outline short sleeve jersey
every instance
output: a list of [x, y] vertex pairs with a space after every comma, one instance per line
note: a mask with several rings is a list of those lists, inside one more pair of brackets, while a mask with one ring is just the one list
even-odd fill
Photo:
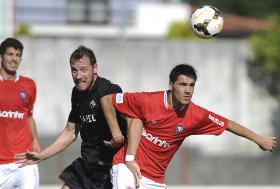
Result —
[[[69, 115], [68, 121], [74, 123], [75, 123], [75, 129], [78, 134], [79, 131], [82, 140], [81, 149], [81, 154], [85, 164], [85, 168], [89, 169], [96, 165], [105, 166], [111, 166], [112, 162], [112, 158], [116, 151], [115, 150], [104, 145], [103, 140], [110, 140], [112, 137], [109, 127], [106, 121], [101, 107], [100, 100], [103, 96], [114, 93], [121, 92], [121, 88], [117, 85], [112, 83], [108, 80], [104, 78], [98, 76], [93, 87], [89, 91], [85, 92], [79, 92], [74, 86], [72, 93], [72, 109]], [[126, 122], [118, 116], [118, 120], [122, 130], [125, 134]]]
[[34, 104], [36, 97], [36, 87], [35, 83], [32, 79], [22, 76], [18, 76], [14, 81], [0, 79], [0, 164], [10, 163], [15, 161], [13, 157], [17, 153], [24, 152], [28, 150], [32, 151], [32, 137], [30, 131], [29, 118], [32, 114]]
[[[190, 102], [188, 106], [180, 110], [171, 109], [167, 107], [167, 91], [160, 91], [162, 92], [140, 93], [120, 93], [113, 95], [113, 103], [115, 108], [120, 112], [132, 117], [141, 119], [144, 127], [136, 156], [136, 160], [140, 166], [142, 175], [158, 183], [164, 183], [164, 176], [167, 166], [185, 138], [191, 135], [199, 135], [203, 134], [212, 135], [219, 135], [224, 131], [228, 123], [227, 119], [221, 116], [207, 110]], [[114, 156], [113, 164], [121, 163], [124, 162], [125, 151], [125, 147], [122, 147], [120, 151]]]

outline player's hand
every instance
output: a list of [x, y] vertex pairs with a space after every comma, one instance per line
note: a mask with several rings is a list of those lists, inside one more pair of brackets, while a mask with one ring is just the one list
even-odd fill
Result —
[[105, 145], [111, 148], [120, 148], [124, 143], [124, 137], [122, 134], [121, 136], [115, 137], [114, 137], [109, 141], [103, 141]]
[[15, 163], [20, 164], [19, 167], [20, 168], [21, 168], [27, 165], [37, 164], [44, 159], [43, 158], [42, 156], [41, 158], [41, 154], [37, 152], [25, 152], [23, 153], [14, 154], [16, 155], [14, 157], [16, 161], [15, 162]]
[[277, 145], [277, 141], [276, 137], [272, 137], [262, 136], [261, 138], [260, 136], [260, 140], [257, 143], [262, 150], [265, 151], [271, 151], [271, 152], [275, 149]]
[[135, 160], [131, 161], [126, 161], [125, 163], [129, 170], [133, 173], [136, 183], [136, 187], [138, 188], [140, 184], [141, 174], [140, 168], [138, 164]]

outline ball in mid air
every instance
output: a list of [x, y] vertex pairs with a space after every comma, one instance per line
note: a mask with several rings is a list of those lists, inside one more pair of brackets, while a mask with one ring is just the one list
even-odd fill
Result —
[[216, 36], [222, 30], [224, 21], [220, 11], [216, 8], [212, 6], [205, 5], [197, 9], [192, 13], [190, 21], [191, 27], [195, 34], [199, 37], [205, 39], [209, 39]]

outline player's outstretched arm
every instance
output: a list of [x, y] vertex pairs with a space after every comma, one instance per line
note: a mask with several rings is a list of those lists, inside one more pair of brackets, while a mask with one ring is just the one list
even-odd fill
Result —
[[258, 134], [247, 128], [233, 121], [229, 121], [229, 123], [227, 129], [229, 131], [235, 134], [248, 139], [254, 142], [264, 151], [273, 151], [274, 148], [276, 148], [277, 142], [276, 137], [263, 136]]
[[133, 174], [135, 178], [136, 182], [136, 186], [139, 187], [141, 177], [141, 173], [140, 168], [136, 161], [134, 160], [139, 144], [141, 138], [141, 134], [143, 129], [143, 125], [141, 120], [137, 119], [134, 119], [127, 117], [128, 133], [128, 143], [126, 151], [125, 163], [128, 168]]
[[70, 122], [68, 122], [65, 128], [56, 140], [50, 145], [42, 151], [40, 152], [27, 152], [16, 154], [14, 158], [15, 158], [17, 164], [21, 164], [20, 165], [19, 167], [23, 167], [27, 165], [37, 164], [38, 163], [52, 156], [53, 156], [62, 151], [75, 141], [76, 137], [75, 128], [75, 124]]
[[110, 147], [117, 148], [118, 148], [123, 145], [124, 141], [124, 136], [123, 136], [121, 131], [117, 120], [117, 116], [116, 111], [113, 105], [112, 99], [112, 95], [106, 95], [101, 98], [101, 104], [104, 115], [109, 127], [113, 138], [109, 141], [104, 141], [104, 144]]

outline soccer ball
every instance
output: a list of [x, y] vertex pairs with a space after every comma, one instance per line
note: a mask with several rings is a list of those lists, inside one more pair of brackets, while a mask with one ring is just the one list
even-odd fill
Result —
[[223, 26], [223, 17], [218, 9], [212, 6], [205, 5], [197, 9], [192, 13], [190, 21], [191, 27], [195, 34], [199, 37], [205, 39], [209, 39], [215, 36], [222, 30]]

